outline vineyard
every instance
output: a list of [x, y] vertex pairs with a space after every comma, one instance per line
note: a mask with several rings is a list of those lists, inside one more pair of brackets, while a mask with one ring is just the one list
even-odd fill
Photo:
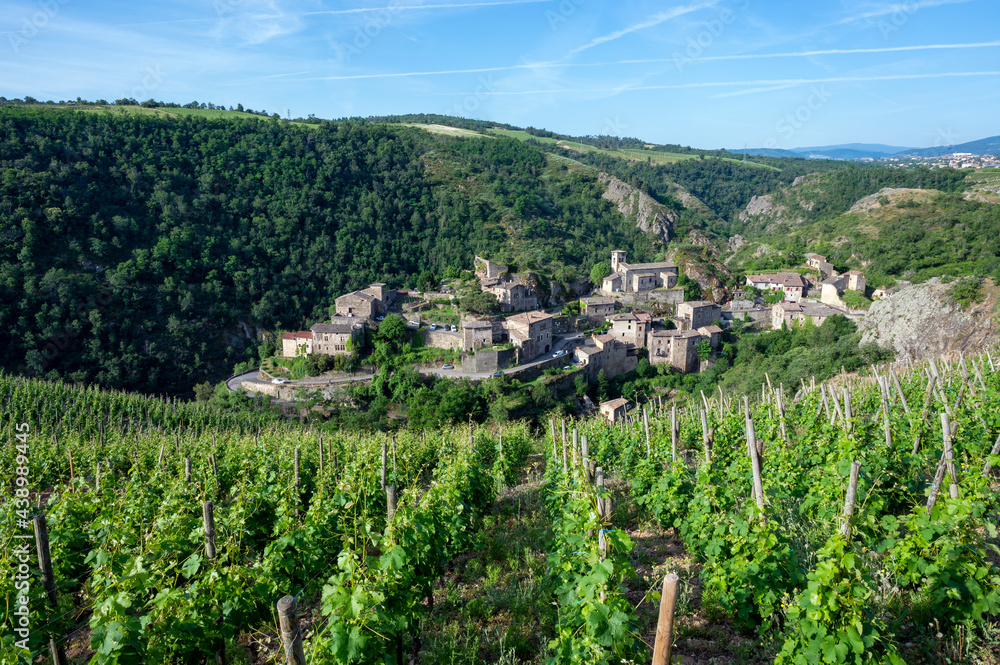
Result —
[[[0, 466], [7, 488], [0, 509], [0, 581], [7, 610], [0, 663], [53, 662], [136, 663], [266, 662], [351, 663], [645, 663], [651, 660], [663, 574], [649, 577], [635, 535], [653, 531], [682, 545], [693, 566], [685, 578], [674, 629], [674, 659], [694, 651], [698, 626], [708, 618], [751, 646], [716, 662], [837, 663], [1000, 663], [1000, 560], [996, 466], [1000, 466], [1000, 366], [989, 356], [928, 363], [898, 373], [885, 367], [819, 384], [762, 387], [758, 396], [701, 395], [682, 404], [649, 403], [615, 425], [601, 419], [553, 421], [544, 433], [522, 424], [365, 434], [337, 432], [290, 422], [131, 395], [0, 376], [4, 445]], [[36, 561], [36, 532], [45, 531], [51, 567]], [[28, 585], [18, 573], [22, 543], [31, 545]], [[30, 634], [18, 633], [18, 608], [28, 596]]]

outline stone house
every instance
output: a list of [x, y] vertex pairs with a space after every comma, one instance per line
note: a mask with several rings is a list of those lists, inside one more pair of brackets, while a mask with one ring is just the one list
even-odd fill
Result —
[[488, 321], [471, 321], [463, 324], [463, 337], [464, 335], [463, 348], [466, 351], [473, 351], [476, 349], [494, 344], [494, 337], [493, 324]]
[[309, 355], [312, 353], [313, 340], [313, 333], [310, 331], [300, 331], [298, 332], [286, 332], [281, 335], [282, 353], [282, 357], [291, 358]]
[[826, 279], [822, 282], [821, 301], [827, 305], [847, 307], [840, 296], [847, 290], [857, 291], [863, 294], [866, 288], [866, 281], [864, 275], [860, 271], [852, 270], [838, 276], [832, 276]]
[[495, 263], [475, 255], [474, 260], [474, 269], [476, 277], [483, 281], [499, 279], [507, 274], [507, 266], [502, 264]]
[[825, 256], [813, 253], [806, 253], [804, 256], [807, 265], [818, 272], [821, 276], [826, 277], [832, 275], [834, 271], [833, 265], [827, 261]]
[[373, 283], [368, 288], [342, 295], [335, 300], [335, 308], [337, 316], [365, 319], [373, 319], [379, 316], [384, 316], [395, 298], [396, 292], [386, 289], [386, 283]]
[[782, 272], [773, 274], [751, 275], [746, 276], [746, 284], [762, 290], [775, 290], [782, 291], [784, 300], [791, 302], [798, 302], [805, 294], [807, 284], [800, 273]]
[[794, 325], [801, 325], [807, 322], [819, 326], [828, 318], [842, 313], [824, 304], [805, 301], [799, 303], [789, 303], [785, 302], [774, 305], [771, 311], [771, 329], [780, 330], [784, 324], [790, 328]]
[[718, 305], [709, 301], [688, 301], [682, 303], [677, 306], [677, 317], [684, 322], [686, 329], [693, 330], [705, 326], [710, 325], [715, 321], [721, 319], [721, 307]]
[[604, 294], [644, 292], [659, 288], [672, 288], [676, 285], [678, 276], [678, 268], [673, 262], [643, 263], [631, 264], [626, 261], [626, 252], [618, 250], [611, 253], [611, 274], [603, 279], [601, 290]]
[[722, 330], [715, 325], [702, 327], [697, 330], [658, 330], [650, 332], [647, 339], [650, 364], [669, 364], [675, 369], [683, 373], [690, 373], [699, 371], [701, 362], [697, 350], [697, 346], [701, 341], [708, 340], [714, 350], [718, 349]]
[[510, 312], [532, 310], [538, 308], [538, 299], [527, 286], [517, 281], [499, 278], [481, 282], [481, 290], [495, 294], [497, 298], [501, 312]]
[[616, 302], [613, 298], [599, 297], [586, 297], [580, 299], [581, 307], [581, 313], [587, 316], [603, 318], [614, 313], [616, 306]]
[[618, 398], [599, 404], [600, 413], [605, 417], [613, 424], [624, 418], [627, 412], [629, 403], [625, 398]]
[[647, 335], [651, 327], [652, 323], [650, 314], [641, 313], [639, 314], [623, 313], [610, 316], [606, 320], [612, 324], [611, 334], [622, 342], [639, 347], [645, 347]]
[[504, 324], [509, 334], [509, 340], [521, 350], [520, 358], [521, 362], [529, 361], [542, 354], [547, 353], [552, 349], [552, 316], [542, 311], [533, 311], [514, 315], [507, 318]]
[[312, 349], [314, 353], [333, 355], [345, 355], [350, 353], [348, 342], [353, 346], [363, 342], [363, 333], [364, 327], [360, 325], [330, 324], [315, 324], [311, 329], [313, 340]]
[[602, 368], [609, 379], [620, 374], [634, 370], [637, 366], [638, 362], [634, 346], [620, 341], [611, 334], [593, 336], [590, 341], [574, 351], [574, 357], [578, 364], [582, 364], [584, 374], [588, 381], [595, 381]]

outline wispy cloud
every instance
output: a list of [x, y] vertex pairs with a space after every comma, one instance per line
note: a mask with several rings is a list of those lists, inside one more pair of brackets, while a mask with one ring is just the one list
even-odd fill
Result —
[[835, 25], [840, 25], [899, 13], [912, 14], [922, 9], [932, 8], [940, 6], [966, 3], [972, 0], [923, 0], [916, 2], [894, 3], [883, 6], [876, 9], [845, 18], [835, 23]]
[[453, 9], [487, 7], [529, 4], [553, 3], [557, 0], [495, 0], [484, 2], [473, 2], [446, 4], [399, 5], [380, 7], [354, 8], [333, 10], [326, 10], [300, 13], [299, 16], [328, 15], [341, 15], [390, 11], [390, 12]]
[[[767, 89], [773, 90], [803, 85], [843, 82], [869, 82], [880, 81], [972, 77], [1000, 76], [1000, 71], [981, 71], [977, 72], [951, 72], [912, 74], [860, 76], [862, 75], [836, 77], [739, 81], [702, 82], [635, 86], [624, 85], [601, 88], [569, 88], [514, 91], [490, 91], [475, 93], [480, 95], [501, 96], [514, 96], [556, 94], [618, 94], [626, 92], [680, 89], [708, 88], [715, 87], [760, 86], [747, 91], [763, 91]], [[465, 92], [442, 93], [442, 95], [468, 95], [473, 93]]]
[[660, 25], [665, 22], [693, 12], [708, 8], [718, 4], [718, 0], [688, 5], [682, 5], [654, 15], [643, 21], [630, 26], [593, 39], [589, 42], [571, 50], [565, 57], [570, 57], [584, 51], [605, 43], [611, 42], [631, 33]]
[[[501, 66], [459, 69], [431, 70], [323, 76], [303, 79], [301, 80], [355, 80], [457, 75], [491, 73], [504, 71], [558, 69], [567, 68], [594, 68], [603, 67], [669, 63], [675, 61], [671, 58], [658, 58], [654, 59], [633, 59], [588, 63], [571, 63], [548, 61]], [[894, 47], [847, 49], [836, 49], [758, 54], [737, 54], [713, 56], [700, 56], [699, 61], [718, 61], [800, 57], [805, 58], [826, 55], [864, 54], [953, 49], [970, 49], [1000, 47], [1000, 40], [989, 42], [917, 45]]]

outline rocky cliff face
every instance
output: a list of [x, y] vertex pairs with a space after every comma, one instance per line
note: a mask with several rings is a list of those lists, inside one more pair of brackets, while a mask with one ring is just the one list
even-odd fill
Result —
[[873, 303], [860, 327], [863, 343], [874, 342], [883, 347], [895, 349], [898, 361], [908, 359], [916, 361], [929, 357], [960, 351], [967, 353], [980, 350], [994, 341], [996, 326], [990, 314], [994, 298], [988, 297], [985, 303], [966, 309], [954, 301], [948, 293], [948, 287], [932, 279], [928, 283], [905, 287], [888, 297]]
[[607, 185], [606, 190], [602, 197], [617, 205], [619, 211], [623, 216], [636, 219], [637, 226], [643, 231], [657, 235], [663, 243], [669, 242], [677, 218], [677, 214], [656, 201], [651, 197], [618, 179], [606, 173], [600, 173], [598, 181]]

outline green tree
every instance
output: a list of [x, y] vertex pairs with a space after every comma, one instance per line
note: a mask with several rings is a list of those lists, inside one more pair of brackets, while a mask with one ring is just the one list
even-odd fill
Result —
[[596, 287], [602, 284], [604, 278], [611, 274], [611, 267], [609, 263], [605, 261], [601, 261], [593, 265], [593, 266], [590, 272], [590, 280]]
[[610, 382], [604, 369], [602, 368], [598, 373], [596, 384], [596, 397], [598, 402], [604, 402], [608, 400], [610, 392]]
[[494, 294], [489, 292], [480, 291], [474, 292], [462, 297], [459, 302], [461, 307], [466, 310], [479, 314], [488, 314], [498, 311], [499, 307], [499, 303], [497, 298]]
[[210, 401], [214, 393], [215, 388], [208, 381], [201, 383], [194, 386], [194, 391], [197, 402], [206, 402]]
[[438, 286], [438, 281], [436, 277], [432, 272], [425, 270], [419, 276], [417, 282], [417, 289], [422, 292], [434, 290]]
[[376, 335], [376, 339], [390, 344], [393, 350], [398, 350], [401, 345], [409, 339], [410, 331], [407, 327], [405, 319], [401, 316], [397, 314], [388, 314], [379, 325], [378, 330]]
[[710, 341], [706, 339], [703, 339], [696, 344], [696, 349], [698, 356], [701, 361], [706, 361], [711, 355], [712, 350]]

